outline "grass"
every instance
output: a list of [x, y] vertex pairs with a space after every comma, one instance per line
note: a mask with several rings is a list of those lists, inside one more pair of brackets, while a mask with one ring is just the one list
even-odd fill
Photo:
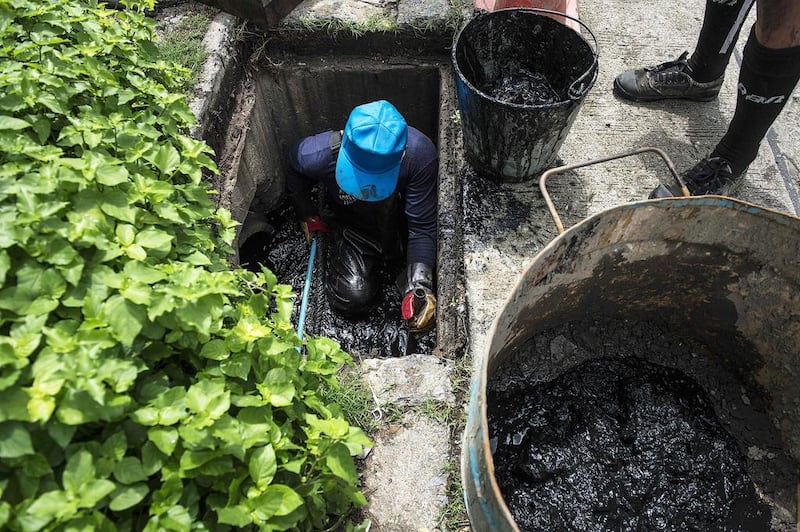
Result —
[[322, 392], [323, 399], [329, 402], [338, 404], [342, 411], [342, 415], [350, 424], [360, 427], [367, 435], [374, 436], [378, 429], [386, 424], [399, 423], [402, 418], [402, 410], [399, 406], [392, 404], [378, 404], [373, 393], [368, 384], [356, 370], [350, 370], [341, 372], [339, 377], [340, 387], [337, 389], [326, 387]]
[[158, 44], [159, 52], [164, 60], [176, 63], [189, 70], [189, 75], [181, 88], [184, 92], [188, 92], [198, 81], [203, 64], [207, 56], [207, 52], [201, 43], [211, 21], [211, 14], [204, 11], [188, 13], [182, 16], [175, 26], [167, 30]]

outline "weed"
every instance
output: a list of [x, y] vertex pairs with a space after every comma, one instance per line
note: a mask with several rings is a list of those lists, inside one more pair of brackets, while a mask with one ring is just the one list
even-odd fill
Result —
[[343, 417], [352, 424], [359, 427], [369, 435], [374, 435], [383, 424], [399, 423], [403, 414], [402, 408], [393, 403], [379, 404], [372, 389], [359, 372], [351, 369], [347, 371], [343, 371], [339, 377], [339, 388], [326, 387], [320, 392], [325, 401], [339, 405]]
[[180, 88], [185, 92], [189, 91], [198, 81], [203, 64], [208, 54], [202, 43], [203, 38], [211, 21], [211, 13], [204, 11], [199, 11], [184, 14], [174, 27], [165, 31], [162, 38], [158, 44], [159, 54], [166, 61], [177, 64], [189, 70], [189, 75]]
[[441, 511], [439, 522], [439, 529], [446, 531], [469, 530], [469, 521], [463, 497], [463, 488], [457, 458], [452, 457], [443, 469], [443, 473], [447, 474], [449, 480], [446, 489], [446, 495], [448, 503]]

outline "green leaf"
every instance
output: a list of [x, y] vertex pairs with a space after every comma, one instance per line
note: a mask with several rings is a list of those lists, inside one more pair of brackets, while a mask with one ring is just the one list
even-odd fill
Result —
[[62, 491], [48, 491], [37, 498], [27, 509], [27, 513], [36, 516], [52, 518], [63, 515], [68, 515], [75, 512], [77, 508], [71, 503], [66, 494]]
[[220, 381], [203, 380], [191, 386], [186, 395], [186, 404], [189, 409], [196, 413], [201, 413], [206, 412], [208, 406], [214, 397], [220, 394], [226, 393], [224, 383]]
[[63, 449], [71, 442], [72, 438], [78, 428], [74, 426], [65, 425], [58, 423], [49, 423], [47, 426], [48, 433], [53, 440]]
[[236, 527], [244, 527], [252, 523], [252, 519], [247, 509], [239, 505], [236, 506], [219, 508], [216, 510], [219, 523], [226, 524]]
[[341, 439], [347, 435], [349, 427], [349, 424], [342, 418], [321, 419], [312, 414], [307, 414], [304, 419], [308, 425], [318, 430], [322, 433], [337, 439]]
[[5, 283], [6, 276], [11, 266], [10, 258], [6, 250], [2, 249], [4, 250], [0, 250], [0, 286], [3, 286]]
[[252, 364], [251, 357], [248, 353], [238, 353], [226, 359], [221, 361], [220, 366], [222, 373], [228, 376], [235, 377], [243, 380], [247, 380], [249, 376]]
[[[20, 387], [11, 387], [0, 392], [0, 405], [4, 405], [0, 409], [0, 422], [11, 421], [11, 420], [22, 421], [31, 421], [28, 411], [28, 405], [29, 395]], [[0, 430], [3, 430], [3, 425], [0, 423]]]
[[160, 451], [166, 455], [171, 455], [177, 445], [178, 439], [178, 433], [177, 429], [169, 427], [154, 427], [148, 430], [148, 438], [158, 449]]
[[115, 233], [120, 244], [124, 246], [128, 246], [134, 243], [136, 236], [136, 231], [133, 225], [126, 224], [117, 224], [115, 231]]
[[113, 335], [125, 346], [131, 346], [144, 325], [146, 318], [146, 310], [141, 306], [133, 303], [118, 295], [110, 298], [103, 304], [102, 311], [102, 315], [111, 330]]
[[154, 229], [147, 229], [138, 233], [134, 242], [144, 248], [153, 249], [164, 252], [169, 252], [173, 238], [172, 236], [162, 231]]
[[30, 436], [28, 432], [22, 424], [14, 422], [9, 423], [4, 423], [0, 424], [0, 458], [16, 458], [34, 453]]
[[105, 164], [98, 167], [96, 171], [96, 180], [103, 185], [111, 186], [115, 186], [128, 181], [129, 177], [129, 174], [126, 168], [122, 166]]
[[89, 482], [87, 485], [83, 486], [80, 492], [79, 506], [83, 508], [91, 508], [95, 506], [106, 496], [113, 492], [116, 486], [113, 482], [105, 479], [99, 479]]
[[261, 390], [265, 397], [273, 406], [282, 407], [291, 405], [294, 399], [296, 391], [294, 384], [292, 380], [283, 368], [274, 368], [268, 372], [264, 385], [259, 385], [259, 390]]
[[161, 281], [167, 278], [167, 275], [161, 271], [157, 269], [140, 262], [130, 261], [125, 265], [124, 270], [126, 277], [135, 282], [138, 282], [150, 285]]
[[149, 476], [154, 474], [162, 469], [163, 461], [163, 455], [152, 442], [148, 441], [144, 445], [142, 449], [142, 465], [146, 475]]
[[62, 479], [65, 491], [77, 495], [91, 482], [95, 480], [95, 469], [92, 455], [88, 451], [81, 449], [69, 458]]
[[124, 484], [134, 484], [146, 480], [147, 476], [140, 460], [135, 457], [125, 457], [115, 465], [113, 473], [116, 480]]
[[0, 131], [5, 130], [19, 130], [27, 128], [31, 126], [31, 124], [24, 120], [19, 119], [14, 117], [4, 115], [0, 115]]
[[109, 509], [113, 511], [122, 511], [133, 507], [141, 502], [149, 492], [147, 485], [143, 483], [121, 487], [116, 491], [109, 504]]
[[223, 360], [229, 357], [229, 352], [224, 341], [219, 339], [215, 339], [203, 345], [203, 346], [200, 352], [200, 356], [213, 360]]
[[325, 460], [327, 466], [333, 474], [342, 479], [349, 484], [355, 485], [358, 477], [354, 462], [347, 447], [341, 443], [334, 443], [328, 450]]
[[258, 489], [262, 491], [266, 489], [273, 479], [277, 469], [277, 464], [275, 452], [270, 444], [257, 448], [252, 452], [249, 462], [249, 472]]
[[278, 484], [273, 484], [268, 487], [262, 495], [249, 501], [253, 506], [252, 513], [260, 519], [266, 521], [275, 516], [283, 516], [289, 514], [303, 505], [303, 500], [296, 492], [286, 485]]
[[148, 160], [154, 164], [163, 175], [168, 176], [174, 172], [180, 162], [180, 155], [176, 149], [170, 144], [165, 144], [160, 147]]

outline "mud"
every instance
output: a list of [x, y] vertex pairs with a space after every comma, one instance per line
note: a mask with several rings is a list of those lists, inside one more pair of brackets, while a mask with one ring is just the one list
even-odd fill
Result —
[[490, 428], [497, 446], [494, 454], [496, 477], [519, 526], [525, 530], [554, 529], [600, 530], [726, 529], [764, 530], [769, 526], [770, 508], [758, 499], [733, 438], [723, 429], [699, 386], [680, 372], [631, 358], [622, 360], [598, 359], [583, 363], [549, 383], [496, 397], [489, 413]]
[[555, 103], [560, 102], [561, 98], [551, 84], [547, 77], [542, 73], [529, 69], [515, 61], [509, 61], [501, 66], [501, 71], [507, 73], [480, 89], [491, 97], [503, 102], [531, 106]]
[[[394, 287], [393, 279], [388, 271], [382, 271], [380, 280], [382, 288], [374, 308], [363, 317], [350, 318], [339, 315], [331, 309], [324, 292], [325, 270], [330, 236], [326, 235], [319, 241], [304, 329], [306, 333], [330, 338], [339, 342], [342, 348], [356, 358], [399, 356], [410, 354], [430, 354], [435, 345], [436, 337], [435, 329], [423, 334], [411, 334], [400, 316], [399, 295]], [[274, 231], [257, 233], [241, 244], [239, 251], [241, 266], [257, 271], [262, 264], [272, 271], [281, 283], [292, 285], [297, 298], [292, 321], [297, 325], [301, 300], [309, 258], [309, 247], [299, 226], [295, 220], [293, 208], [287, 203], [267, 215], [267, 221]]]
[[543, 199], [536, 189], [526, 183], [501, 183], [468, 167], [465, 171], [463, 191], [464, 232], [470, 248], [482, 248], [488, 243], [505, 252], [516, 254], [528, 254], [543, 247], [557, 235]]
[[739, 377], [735, 369], [719, 362], [719, 355], [688, 338], [680, 338], [659, 323], [597, 319], [569, 323], [535, 335], [505, 359], [491, 377], [488, 394], [489, 423], [497, 478], [505, 499], [522, 529], [624, 530], [796, 530], [797, 464], [784, 452], [779, 433], [768, 415], [769, 394]]

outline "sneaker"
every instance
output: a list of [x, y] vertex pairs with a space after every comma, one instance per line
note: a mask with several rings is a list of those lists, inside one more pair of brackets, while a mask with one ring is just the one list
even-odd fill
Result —
[[[684, 183], [692, 196], [708, 195], [708, 194], [728, 196], [733, 194], [741, 182], [740, 177], [733, 174], [730, 164], [724, 159], [720, 157], [706, 157], [682, 175]], [[668, 197], [679, 197], [683, 194], [676, 184], [668, 186], [660, 185], [650, 193], [649, 199]]]
[[717, 97], [724, 79], [724, 75], [713, 81], [701, 83], [694, 80], [692, 76], [692, 72], [687, 60], [688, 52], [684, 52], [678, 59], [647, 68], [626, 71], [617, 76], [614, 82], [614, 92], [626, 99], [636, 101], [653, 101], [667, 99], [686, 99], [696, 101], [711, 101]]

